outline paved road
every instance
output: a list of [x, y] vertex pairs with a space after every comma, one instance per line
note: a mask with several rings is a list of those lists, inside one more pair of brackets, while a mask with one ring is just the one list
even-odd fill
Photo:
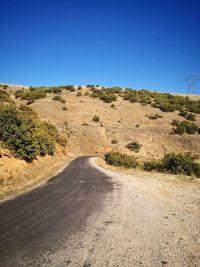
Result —
[[[102, 201], [107, 194], [113, 190], [112, 179], [107, 176], [102, 172], [91, 166], [89, 162], [89, 157], [82, 157], [74, 160], [70, 164], [63, 172], [50, 179], [47, 183], [31, 191], [16, 198], [0, 204], [0, 266], [4, 267], [9, 266], [49, 266], [48, 261], [48, 254], [57, 249], [60, 245], [62, 240], [70, 240], [70, 236], [75, 233], [84, 231], [87, 218], [95, 211], [100, 210]], [[63, 266], [67, 266], [66, 262]]]

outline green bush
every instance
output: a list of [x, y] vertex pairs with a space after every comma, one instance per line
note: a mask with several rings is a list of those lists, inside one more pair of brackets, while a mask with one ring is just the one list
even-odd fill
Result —
[[173, 120], [171, 124], [174, 126], [173, 131], [174, 129], [174, 133], [179, 134], [181, 135], [185, 133], [185, 132], [189, 134], [196, 134], [194, 133], [198, 132], [199, 127], [193, 122], [185, 121], [179, 122], [181, 121], [175, 120]]
[[155, 170], [159, 170], [160, 166], [159, 168], [159, 163], [158, 162], [153, 160], [154, 161], [148, 161], [144, 162], [143, 167], [144, 170], [149, 171]]
[[62, 88], [71, 92], [74, 92], [75, 90], [74, 86], [72, 85], [64, 85], [66, 86], [61, 86]]
[[95, 85], [91, 85], [89, 84], [85, 86], [88, 88], [95, 88]]
[[49, 123], [45, 122], [39, 120], [36, 113], [31, 110], [31, 108], [24, 106], [20, 106], [19, 110], [16, 107], [8, 105], [0, 105], [0, 141], [3, 142], [4, 146], [11, 151], [11, 152], [15, 157], [26, 160], [29, 163], [39, 155], [43, 156], [47, 154], [52, 155], [55, 153], [56, 142], [60, 142], [56, 127]]
[[25, 92], [24, 90], [18, 90], [14, 92], [15, 98], [21, 98], [22, 96]]
[[24, 91], [24, 93], [22, 93], [21, 98], [22, 100], [26, 100], [28, 101], [41, 99], [46, 97], [47, 96], [45, 90], [42, 89], [40, 90]]
[[59, 87], [48, 87], [50, 88], [46, 88], [45, 91], [47, 93], [52, 93], [57, 94], [62, 93], [62, 89]]
[[118, 166], [122, 166], [126, 168], [135, 168], [139, 165], [135, 157], [134, 156], [130, 156], [125, 154], [122, 154], [118, 152], [109, 152], [105, 154], [104, 158], [106, 162], [110, 165]]
[[60, 96], [57, 95], [53, 97], [52, 100], [61, 102], [62, 103], [66, 103], [66, 101]]
[[57, 135], [56, 141], [59, 145], [64, 146], [66, 146], [67, 142], [67, 138], [63, 135]]
[[183, 125], [179, 125], [175, 128], [174, 129], [174, 133], [181, 135], [184, 135], [182, 134], [186, 133], [186, 129]]
[[187, 133], [190, 134], [194, 134], [198, 131], [198, 127], [194, 122], [184, 121], [180, 123], [182, 124], [181, 125], [184, 127], [185, 127]]
[[78, 90], [82, 90], [82, 86], [78, 86], [77, 90], [78, 88]]
[[100, 99], [104, 101], [106, 103], [110, 103], [117, 100], [117, 96], [112, 94], [105, 94], [101, 96], [100, 95]]
[[155, 120], [159, 118], [163, 118], [161, 115], [157, 114], [153, 115], [147, 115], [145, 116], [152, 120]]
[[0, 84], [0, 87], [4, 88], [2, 89], [7, 89], [9, 86], [5, 84]]
[[100, 120], [99, 116], [97, 116], [95, 115], [92, 120], [95, 122], [100, 122]]
[[142, 145], [137, 142], [137, 141], [133, 141], [135, 142], [132, 142], [126, 145], [126, 149], [127, 148], [132, 151], [137, 152], [135, 153], [139, 152], [139, 151], [142, 146]]
[[200, 164], [196, 163], [197, 156], [192, 156], [192, 155], [188, 153], [182, 154], [169, 153], [164, 156], [161, 160], [157, 161], [149, 161], [145, 162], [143, 166], [144, 170], [150, 171], [154, 169], [163, 172], [175, 174], [182, 174], [192, 176], [190, 175], [195, 175], [196, 177], [200, 177]]
[[150, 104], [153, 107], [159, 108], [161, 110], [165, 112], [172, 112], [176, 110], [180, 110], [183, 109], [186, 111], [195, 113], [200, 114], [200, 100], [196, 101], [195, 100], [191, 100], [187, 97], [185, 97], [174, 95], [168, 93], [164, 93], [152, 92], [145, 90], [141, 90], [125, 89], [124, 91], [118, 92], [118, 95], [122, 96], [123, 99], [132, 102], [130, 103], [135, 103], [135, 102], [143, 104], [141, 105], [146, 105]]
[[169, 103], [165, 102], [161, 103], [160, 103], [159, 107], [161, 111], [166, 112], [174, 112], [176, 109], [177, 108], [173, 105]]
[[179, 113], [179, 115], [190, 121], [195, 121], [196, 119], [196, 115], [191, 113], [186, 112], [188, 111], [181, 110]]

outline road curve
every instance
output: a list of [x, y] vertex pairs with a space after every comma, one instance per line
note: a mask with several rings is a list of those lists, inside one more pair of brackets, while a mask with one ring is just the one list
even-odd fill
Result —
[[42, 256], [58, 249], [59, 244], [62, 239], [68, 240], [72, 234], [83, 231], [88, 217], [95, 211], [101, 209], [101, 205], [102, 201], [107, 194], [113, 190], [113, 186], [112, 179], [99, 170], [90, 165], [90, 157], [83, 157], [73, 160], [68, 167], [41, 186], [14, 199], [4, 202], [0, 204], [0, 265], [4, 267], [11, 266], [49, 266], [48, 262], [48, 258]]

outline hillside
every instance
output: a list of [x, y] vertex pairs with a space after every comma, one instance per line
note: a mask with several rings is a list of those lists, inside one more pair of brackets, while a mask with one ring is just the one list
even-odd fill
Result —
[[[67, 144], [65, 148], [58, 147], [55, 154], [51, 160], [55, 157], [55, 163], [61, 158], [69, 158], [81, 155], [102, 155], [111, 150], [117, 151], [131, 155], [135, 155], [140, 162], [153, 159], [158, 159], [170, 152], [181, 153], [190, 152], [195, 155], [200, 154], [200, 134], [198, 134], [198, 127], [195, 134], [182, 133], [180, 134], [175, 133], [171, 124], [173, 120], [182, 121], [188, 121], [200, 127], [200, 97], [197, 96], [187, 97], [180, 96], [176, 99], [170, 97], [173, 95], [165, 94], [167, 95], [153, 93], [153, 98], [150, 92], [142, 90], [138, 95], [134, 91], [134, 95], [128, 90], [113, 88], [107, 93], [109, 89], [101, 88], [92, 86], [86, 87], [69, 86], [49, 88], [31, 88], [30, 95], [27, 87], [10, 85], [8, 86], [1, 86], [0, 90], [10, 93], [10, 97], [13, 105], [19, 106], [28, 104], [38, 115], [39, 119], [50, 122], [57, 128], [59, 133], [63, 134], [67, 139]], [[5, 173], [11, 172], [12, 166], [22, 166], [23, 171], [34, 164], [28, 164], [21, 160], [6, 156], [2, 153], [0, 171], [1, 179], [5, 178]], [[134, 141], [138, 142], [142, 146], [138, 153], [127, 149], [127, 144]], [[195, 118], [193, 122], [185, 118], [185, 113], [192, 114]], [[95, 115], [99, 120], [92, 120]], [[187, 110], [182, 112], [183, 105]], [[11, 176], [16, 176], [14, 171]], [[165, 102], [167, 98], [170, 102]], [[164, 101], [161, 97], [165, 96]], [[178, 115], [181, 111], [182, 115]], [[15, 164], [11, 164], [12, 160]]]
[[[68, 138], [68, 150], [75, 155], [85, 154], [104, 153], [111, 149], [130, 154], [134, 154], [125, 147], [127, 143], [135, 140], [142, 144], [141, 150], [137, 153], [137, 157], [142, 160], [153, 158], [160, 158], [167, 152], [185, 152], [200, 153], [200, 135], [196, 134], [192, 135], [186, 134], [180, 136], [176, 134], [171, 135], [172, 129], [171, 120], [185, 121], [185, 119], [178, 115], [178, 111], [172, 112], [164, 112], [157, 108], [152, 107], [148, 105], [144, 106], [138, 103], [131, 103], [119, 97], [113, 103], [115, 107], [111, 108], [111, 103], [105, 103], [97, 98], [90, 97], [84, 94], [91, 90], [83, 86], [82, 92], [82, 96], [76, 96], [78, 91], [72, 92], [65, 90], [62, 91], [62, 98], [67, 102], [64, 104], [57, 101], [52, 101], [53, 94], [48, 94], [46, 98], [37, 100], [35, 103], [31, 104], [32, 109], [37, 112], [40, 118], [51, 122], [58, 127], [59, 131], [64, 133]], [[160, 114], [163, 117], [153, 120], [146, 116]], [[196, 124], [200, 127], [200, 114], [196, 114]], [[92, 120], [95, 115], [100, 118], [100, 122], [97, 123]], [[118, 144], [111, 144], [112, 139], [117, 139]], [[26, 101], [20, 101], [17, 98], [17, 104], [26, 103]], [[67, 110], [62, 110], [63, 106], [67, 106]]]

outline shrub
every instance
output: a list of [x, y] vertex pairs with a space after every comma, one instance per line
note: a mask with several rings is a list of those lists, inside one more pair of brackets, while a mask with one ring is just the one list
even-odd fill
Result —
[[159, 171], [164, 172], [175, 174], [182, 174], [192, 176], [190, 175], [195, 175], [196, 177], [200, 177], [200, 164], [196, 163], [197, 156], [193, 156], [189, 153], [181, 154], [169, 153], [164, 156], [161, 160], [157, 161], [149, 161], [144, 163], [143, 168], [148, 171], [155, 169]]
[[59, 145], [63, 146], [66, 146], [67, 142], [67, 138], [63, 135], [58, 135], [56, 139], [56, 141]]
[[117, 100], [117, 96], [115, 95], [109, 94], [105, 94], [101, 96], [100, 95], [100, 99], [104, 101], [106, 103], [110, 103]]
[[32, 99], [28, 100], [27, 101], [27, 105], [33, 104], [35, 101]]
[[173, 132], [181, 135], [185, 133], [186, 131], [189, 134], [195, 134], [198, 130], [199, 127], [193, 122], [185, 121], [179, 122], [181, 121], [173, 120], [171, 124], [174, 126], [173, 130], [175, 131]]
[[48, 87], [50, 88], [46, 88], [44, 89], [46, 93], [54, 93], [55, 94], [62, 93], [62, 89], [59, 87]]
[[71, 92], [74, 92], [75, 90], [74, 86], [72, 85], [65, 85], [67, 86], [62, 86], [62, 88]]
[[115, 105], [113, 104], [111, 104], [111, 108], [115, 108]]
[[126, 168], [135, 168], [139, 165], [135, 157], [134, 156], [130, 156], [125, 154], [122, 154], [118, 152], [109, 152], [105, 154], [104, 158], [106, 162], [110, 165], [118, 166], [122, 166]]
[[15, 98], [21, 98], [24, 93], [24, 90], [18, 90], [14, 92]]
[[[39, 120], [36, 113], [32, 111], [32, 109], [26, 106], [20, 106], [19, 110], [16, 107], [8, 105], [0, 105], [0, 141], [3, 142], [4, 146], [11, 151], [11, 152], [15, 157], [26, 160], [29, 163], [39, 155], [43, 156], [47, 154], [52, 155], [55, 153], [56, 142], [61, 142], [56, 127], [49, 123], [45, 122]], [[63, 144], [65, 143], [61, 138]]]
[[176, 120], [172, 120], [171, 124], [174, 126], [178, 126], [182, 123], [180, 121]]
[[79, 91], [76, 95], [77, 97], [82, 96], [82, 93], [80, 92]]
[[41, 89], [40, 90], [38, 89], [39, 90], [26, 91], [25, 90], [23, 94], [22, 92], [21, 99], [23, 100], [28, 100], [26, 101], [35, 100], [41, 99], [46, 97], [46, 94], [45, 90]]
[[190, 121], [195, 121], [196, 119], [196, 115], [191, 113], [186, 112], [188, 111], [181, 110], [178, 115], [179, 115]]
[[193, 122], [184, 121], [180, 123], [182, 124], [181, 125], [184, 127], [185, 127], [187, 133], [190, 134], [195, 134], [198, 130], [198, 126]]
[[159, 169], [159, 165], [157, 161], [146, 161], [148, 162], [144, 162], [143, 167], [143, 169], [147, 171], [158, 170]]
[[100, 120], [99, 116], [97, 116], [95, 115], [92, 120], [95, 122], [100, 122]]
[[9, 86], [5, 84], [0, 84], [0, 87], [4, 88], [2, 89], [7, 89]]
[[136, 124], [135, 127], [138, 128], [141, 126], [138, 124]]
[[65, 106], [61, 109], [66, 111], [67, 109], [67, 107]]
[[132, 142], [126, 145], [126, 149], [127, 148], [132, 151], [137, 152], [135, 153], [139, 152], [139, 151], [142, 146], [142, 145], [135, 141], [133, 142]]
[[178, 125], [175, 129], [174, 127], [174, 133], [181, 135], [182, 135], [186, 132], [186, 128], [182, 125]]
[[174, 112], [176, 109], [177, 108], [173, 105], [169, 103], [165, 102], [161, 103], [160, 103], [159, 107], [161, 111], [166, 112]]
[[77, 90], [78, 88], [78, 90], [82, 90], [82, 86], [78, 86]]
[[96, 85], [91, 85], [89, 84], [85, 86], [88, 88], [94, 88], [95, 86]]
[[196, 115], [191, 113], [188, 113], [186, 117], [185, 118], [190, 121], [196, 121]]
[[60, 96], [57, 95], [53, 97], [52, 100], [56, 101], [60, 101], [62, 103], [66, 103], [66, 101]]
[[163, 118], [161, 115], [157, 114], [153, 115], [147, 115], [145, 116], [152, 120], [155, 120], [159, 118]]
[[112, 145], [113, 144], [117, 144], [118, 143], [117, 139], [112, 139], [114, 140], [111, 140]]

